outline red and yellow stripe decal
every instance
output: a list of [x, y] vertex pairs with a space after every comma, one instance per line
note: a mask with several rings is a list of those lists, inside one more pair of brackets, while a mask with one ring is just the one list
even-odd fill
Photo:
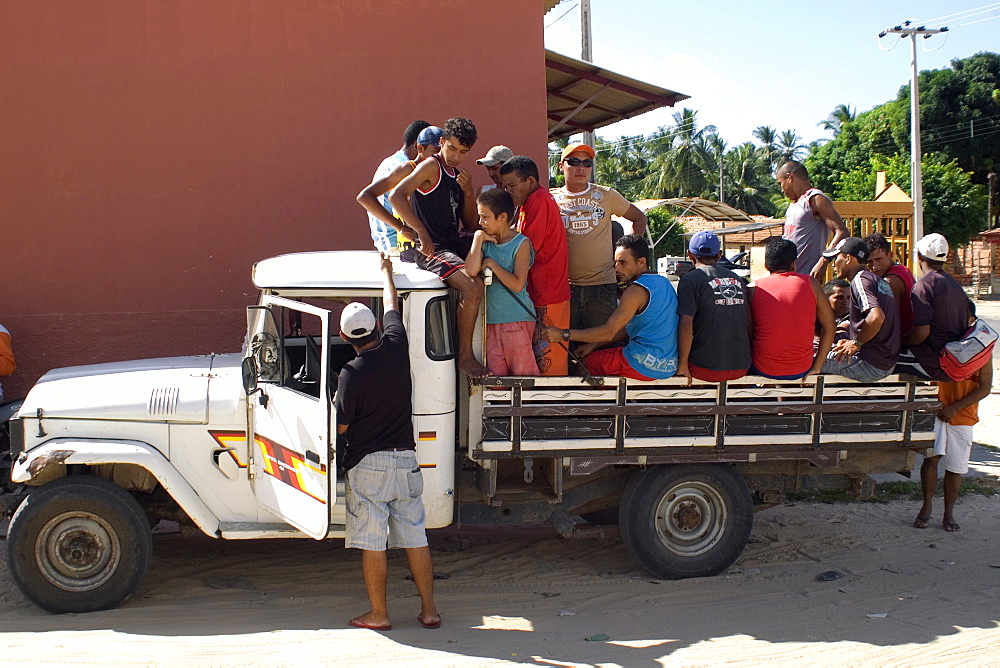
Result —
[[[326, 477], [328, 468], [324, 465], [317, 466], [307, 461], [298, 453], [268, 438], [257, 434], [255, 438], [255, 444], [262, 456], [262, 468], [269, 475], [324, 504], [328, 501], [323, 497], [308, 488], [317, 486], [307, 484], [313, 477], [309, 472]], [[228, 431], [210, 431], [211, 436], [222, 446], [229, 448], [246, 442], [246, 432]], [[246, 467], [233, 450], [228, 450], [230, 454], [240, 467]]]

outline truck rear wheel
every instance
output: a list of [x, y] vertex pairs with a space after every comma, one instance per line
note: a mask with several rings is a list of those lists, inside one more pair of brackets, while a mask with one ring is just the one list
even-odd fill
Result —
[[12, 579], [24, 596], [48, 612], [57, 613], [94, 611], [116, 607], [131, 595], [146, 572], [152, 548], [152, 538], [146, 517], [140, 506], [128, 492], [105, 480], [90, 476], [70, 476], [41, 487], [29, 494], [12, 518], [7, 537], [7, 560]]
[[667, 579], [677, 579], [715, 575], [727, 569], [743, 551], [747, 543], [753, 523], [753, 508], [751, 494], [745, 481], [735, 469], [727, 465], [658, 466], [636, 473], [628, 483], [620, 507], [619, 527], [626, 546], [635, 560], [657, 577]]

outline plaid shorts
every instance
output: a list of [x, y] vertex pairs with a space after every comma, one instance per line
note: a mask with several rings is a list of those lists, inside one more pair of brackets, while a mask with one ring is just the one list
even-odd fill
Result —
[[367, 455], [346, 474], [346, 524], [345, 547], [373, 551], [384, 551], [388, 548], [414, 548], [426, 546], [425, 513], [422, 499], [423, 481], [414, 450], [376, 452]]

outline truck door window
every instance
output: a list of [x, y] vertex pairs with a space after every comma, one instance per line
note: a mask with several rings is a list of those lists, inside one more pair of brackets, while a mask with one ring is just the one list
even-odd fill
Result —
[[281, 345], [278, 329], [274, 315], [269, 308], [262, 306], [257, 306], [248, 308], [248, 337], [246, 354], [253, 357], [256, 361], [259, 382], [279, 383], [284, 376], [287, 363], [282, 359]]
[[426, 333], [425, 347], [428, 358], [435, 361], [443, 361], [455, 359], [456, 353], [455, 336], [454, 307], [447, 295], [428, 300], [425, 313]]

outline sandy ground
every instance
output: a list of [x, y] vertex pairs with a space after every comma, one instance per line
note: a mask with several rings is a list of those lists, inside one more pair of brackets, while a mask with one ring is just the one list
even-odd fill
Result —
[[[0, 664], [28, 662], [64, 665], [320, 665], [491, 666], [495, 665], [626, 666], [757, 664], [1000, 665], [1000, 497], [961, 497], [956, 513], [962, 532], [946, 533], [940, 527], [940, 505], [928, 530], [912, 529], [916, 503], [826, 505], [791, 503], [757, 513], [750, 545], [728, 574], [684, 581], [657, 581], [630, 560], [616, 529], [583, 526], [573, 538], [561, 539], [549, 527], [455, 528], [430, 532], [436, 572], [448, 576], [435, 583], [444, 625], [440, 630], [423, 630], [415, 620], [419, 605], [401, 554], [390, 553], [390, 607], [395, 629], [381, 633], [348, 627], [346, 620], [367, 609], [357, 553], [342, 548], [342, 541], [215, 541], [204, 536], [157, 535], [152, 566], [135, 596], [118, 610], [52, 617], [25, 601], [9, 580], [5, 565], [0, 564]], [[976, 441], [1000, 447], [1000, 390], [983, 403]], [[998, 450], [977, 445], [972, 468], [979, 476], [1000, 474]], [[843, 575], [836, 580], [818, 582], [817, 575], [834, 569]], [[986, 315], [1000, 318], [1000, 306], [989, 305]], [[600, 633], [608, 639], [587, 641]]]

